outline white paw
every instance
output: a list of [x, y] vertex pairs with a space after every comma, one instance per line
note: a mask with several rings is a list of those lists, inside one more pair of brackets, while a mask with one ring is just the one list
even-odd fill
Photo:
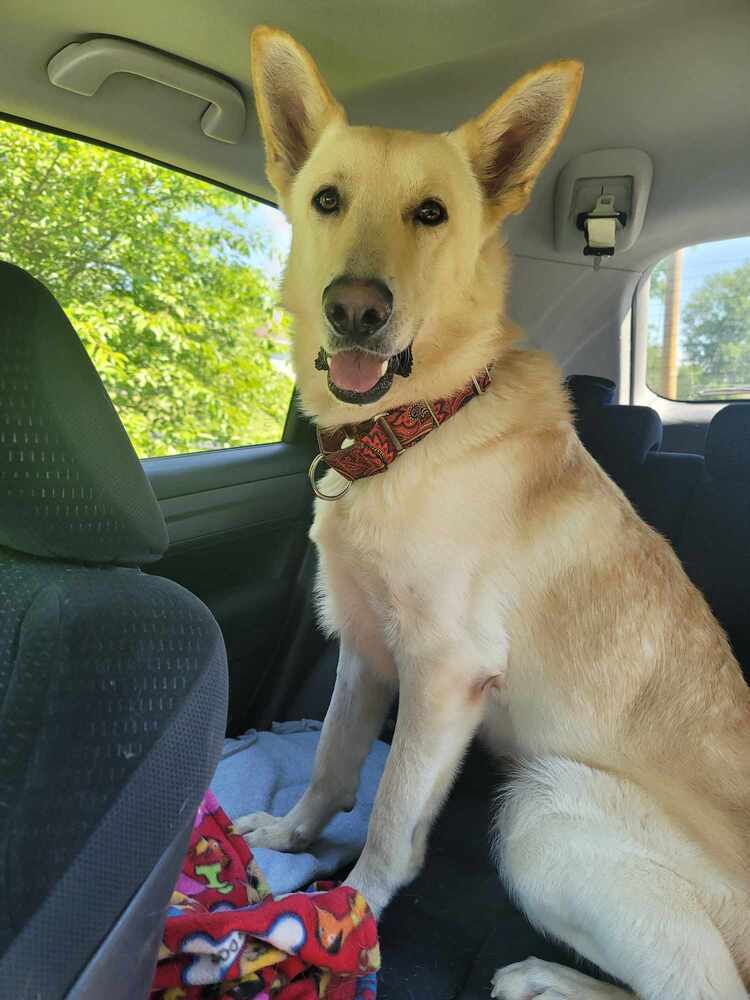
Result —
[[492, 980], [492, 997], [501, 1000], [535, 1000], [539, 998], [546, 1000], [603, 1000], [624, 995], [620, 991], [572, 969], [556, 964], [543, 961], [536, 958], [530, 958], [522, 962], [497, 970]]
[[301, 828], [289, 825], [286, 817], [275, 817], [266, 813], [260, 812], [243, 816], [233, 820], [233, 827], [235, 832], [241, 835], [250, 848], [266, 848], [279, 851], [292, 853], [301, 851], [310, 844], [310, 839]]

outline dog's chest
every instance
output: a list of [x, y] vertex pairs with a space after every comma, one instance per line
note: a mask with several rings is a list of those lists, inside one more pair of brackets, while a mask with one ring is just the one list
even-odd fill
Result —
[[391, 506], [386, 516], [364, 506], [319, 507], [312, 533], [321, 555], [321, 591], [323, 614], [329, 628], [379, 639], [397, 659], [438, 659], [457, 655], [484, 676], [504, 671], [508, 639], [504, 627], [503, 598], [496, 573], [481, 572], [483, 554], [476, 529], [468, 530], [465, 506], [440, 503], [423, 505], [417, 510], [407, 506]]

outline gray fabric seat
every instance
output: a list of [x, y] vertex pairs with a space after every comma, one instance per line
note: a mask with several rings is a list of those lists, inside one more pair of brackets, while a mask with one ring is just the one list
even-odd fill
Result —
[[70, 324], [50, 293], [21, 269], [0, 262], [0, 764], [0, 847], [5, 861], [0, 882], [0, 979], [3, 995], [40, 1000], [62, 997], [135, 1000], [148, 994], [167, 904], [182, 860], [194, 814], [212, 775], [221, 749], [226, 716], [227, 672], [223, 640], [212, 615], [196, 597], [172, 582], [141, 573], [138, 565], [158, 559], [168, 545], [166, 527], [148, 481], [100, 380]]

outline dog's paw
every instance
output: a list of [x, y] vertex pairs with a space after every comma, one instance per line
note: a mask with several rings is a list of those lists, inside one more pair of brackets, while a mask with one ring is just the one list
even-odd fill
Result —
[[567, 967], [533, 958], [498, 970], [493, 977], [491, 997], [500, 1000], [563, 1000], [611, 1000], [628, 996], [624, 992]]
[[292, 853], [302, 851], [309, 843], [311, 839], [304, 830], [289, 823], [286, 817], [275, 817], [267, 813], [259, 812], [240, 817], [234, 820], [232, 825], [235, 833], [241, 834], [250, 848], [263, 848]]

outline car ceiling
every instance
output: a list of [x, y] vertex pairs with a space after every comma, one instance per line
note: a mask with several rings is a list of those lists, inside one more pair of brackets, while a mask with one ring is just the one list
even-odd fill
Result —
[[[528, 210], [506, 226], [515, 265], [511, 313], [526, 328], [532, 341], [550, 347], [567, 368], [615, 374], [619, 368], [620, 320], [626, 315], [637, 279], [645, 268], [676, 246], [749, 232], [748, 155], [750, 151], [750, 4], [745, 0], [533, 0], [384, 0], [368, 3], [338, 0], [302, 3], [297, 0], [130, 0], [129, 4], [86, 0], [0, 0], [0, 111], [114, 144], [265, 198], [273, 198], [263, 174], [263, 158], [249, 83], [248, 35], [256, 24], [266, 23], [289, 29], [311, 52], [353, 121], [438, 131], [450, 129], [485, 106], [520, 74], [549, 59], [574, 56], [585, 61], [585, 82], [574, 119], [560, 147], [538, 183]], [[579, 152], [620, 147], [643, 148], [654, 161], [654, 181], [644, 227], [633, 249], [606, 262], [595, 275], [590, 260], [556, 253], [553, 236], [554, 183], [562, 167]], [[113, 75], [91, 99], [51, 86], [45, 70], [50, 58], [68, 43], [99, 35], [112, 35], [147, 44], [215, 71], [238, 86], [250, 111], [243, 140], [232, 146], [203, 136], [198, 123], [206, 103], [131, 75]]]

